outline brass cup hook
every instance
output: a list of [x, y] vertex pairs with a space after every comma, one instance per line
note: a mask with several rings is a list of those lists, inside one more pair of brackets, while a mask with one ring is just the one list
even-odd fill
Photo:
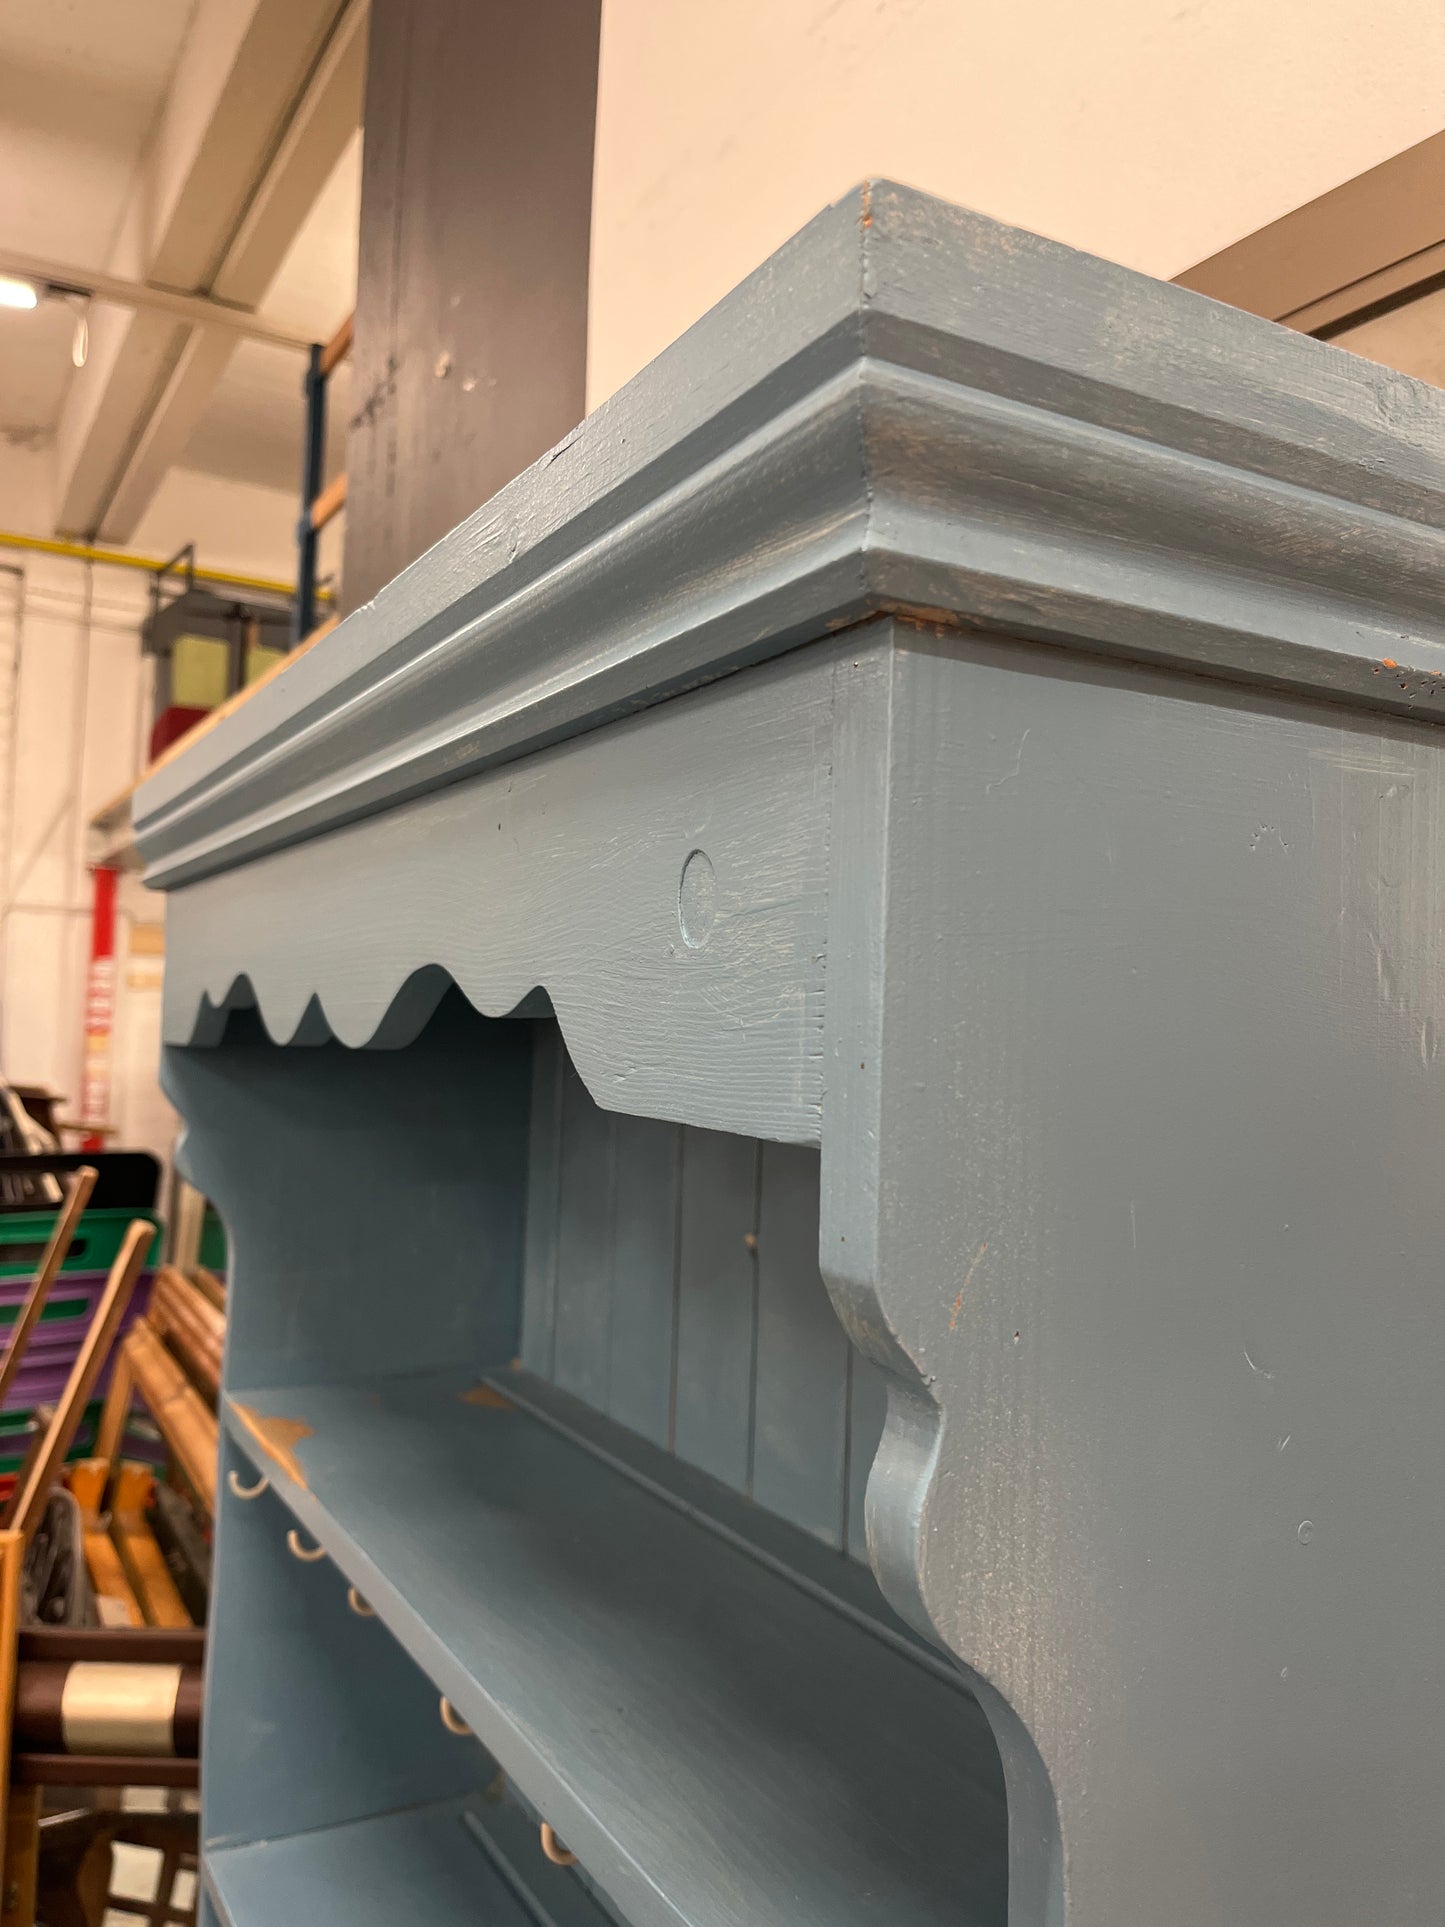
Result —
[[439, 1702], [440, 1716], [443, 1724], [449, 1732], [461, 1737], [472, 1737], [472, 1729], [462, 1720], [446, 1697], [442, 1696]]
[[547, 1859], [554, 1864], [565, 1867], [577, 1864], [577, 1856], [559, 1840], [551, 1823], [543, 1821], [540, 1826], [540, 1835], [542, 1850]]

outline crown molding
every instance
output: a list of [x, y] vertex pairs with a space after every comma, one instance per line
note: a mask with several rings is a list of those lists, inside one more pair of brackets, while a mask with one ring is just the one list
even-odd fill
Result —
[[136, 795], [136, 832], [152, 883], [173, 888], [463, 778], [881, 613], [996, 632], [1432, 720], [1445, 717], [1445, 394], [1245, 313], [893, 185], [871, 182], [828, 209], [578, 429]]

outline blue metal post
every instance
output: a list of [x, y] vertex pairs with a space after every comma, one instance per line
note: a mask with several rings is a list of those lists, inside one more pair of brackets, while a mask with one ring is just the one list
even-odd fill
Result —
[[317, 531], [312, 522], [312, 505], [322, 486], [325, 437], [326, 379], [321, 366], [322, 349], [320, 344], [311, 344], [304, 384], [306, 408], [300, 514], [297, 525], [298, 547], [297, 581], [293, 619], [293, 645], [303, 640], [315, 625]]

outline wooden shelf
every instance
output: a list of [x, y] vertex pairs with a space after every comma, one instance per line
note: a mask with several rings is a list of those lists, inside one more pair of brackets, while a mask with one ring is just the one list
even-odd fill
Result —
[[793, 1927], [805, 1920], [857, 1927], [1001, 1927], [1006, 1911], [1006, 1837], [993, 1744], [976, 1703], [922, 1657], [884, 1639], [630, 1474], [507, 1398], [505, 1374], [485, 1383], [454, 1373], [231, 1395], [225, 1411], [231, 1433], [519, 1787], [554, 1826], [634, 1927]]
[[565, 1927], [606, 1927], [606, 1916], [574, 1878], [544, 1863], [534, 1872], [521, 1872], [519, 1849], [532, 1848], [531, 1859], [542, 1860], [532, 1830], [530, 1843], [521, 1837], [525, 1823], [515, 1809], [493, 1809], [479, 1798], [440, 1802], [375, 1816], [344, 1825], [210, 1851], [203, 1860], [203, 1884], [224, 1927], [272, 1927], [304, 1922], [310, 1927], [392, 1927], [409, 1919], [435, 1927], [536, 1927], [540, 1919]]

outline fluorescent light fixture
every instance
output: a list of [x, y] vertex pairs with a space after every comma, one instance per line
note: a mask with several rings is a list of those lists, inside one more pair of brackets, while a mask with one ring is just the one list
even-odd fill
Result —
[[37, 290], [31, 282], [0, 275], [0, 306], [16, 309], [34, 309], [38, 300]]

